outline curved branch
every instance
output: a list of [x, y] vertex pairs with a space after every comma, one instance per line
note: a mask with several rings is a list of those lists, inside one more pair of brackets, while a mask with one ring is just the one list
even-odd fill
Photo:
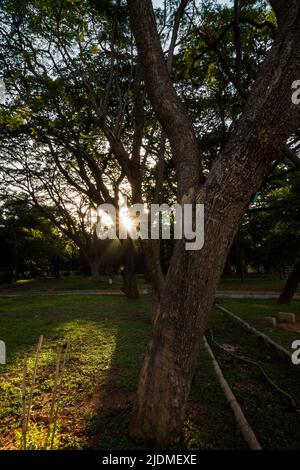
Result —
[[136, 40], [141, 66], [143, 67], [144, 77], [149, 95], [155, 112], [167, 135], [172, 149], [178, 180], [178, 188], [179, 198], [191, 188], [199, 185], [199, 183], [204, 181], [204, 178], [200, 163], [200, 153], [195, 133], [193, 127], [186, 110], [175, 91], [168, 72], [157, 30], [152, 4], [151, 0], [128, 0], [130, 14], [133, 31]]

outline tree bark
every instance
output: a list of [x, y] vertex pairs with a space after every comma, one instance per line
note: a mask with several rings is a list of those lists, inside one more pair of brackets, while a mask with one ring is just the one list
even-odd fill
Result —
[[293, 2], [290, 16], [285, 10], [284, 27], [280, 28], [278, 36], [260, 71], [241, 118], [219, 158], [215, 160], [207, 180], [200, 188], [197, 182], [199, 171], [192, 157], [196, 157], [195, 138], [191, 125], [187, 124], [188, 117], [178, 100], [167, 77], [150, 0], [128, 0], [132, 25], [150, 99], [157, 115], [169, 138], [177, 170], [181, 203], [205, 203], [205, 241], [203, 249], [197, 252], [186, 252], [183, 239], [177, 243], [161, 296], [160, 309], [153, 331], [139, 380], [136, 409], [132, 425], [134, 435], [166, 444], [174, 443], [181, 439], [186, 407], [198, 353], [199, 344], [205, 330], [217, 287], [231, 243], [252, 195], [259, 187], [267, 170], [283, 145], [299, 124], [300, 118], [299, 108], [291, 103], [291, 84], [300, 74], [300, 8], [298, 2]]
[[[139, 62], [143, 70], [143, 75], [150, 97], [154, 97], [151, 101], [153, 107], [169, 139], [176, 168], [178, 184], [178, 191], [181, 197], [186, 189], [198, 184], [204, 180], [199, 155], [199, 148], [192, 124], [188, 118], [186, 110], [183, 105], [178, 99], [174, 88], [173, 88], [156, 29], [155, 19], [151, 0], [138, 2], [137, 0], [129, 0], [128, 3], [134, 35], [136, 27], [140, 31], [138, 47], [139, 49]], [[138, 24], [139, 20], [143, 26], [144, 30]], [[154, 29], [157, 34], [152, 34]], [[182, 155], [185, 155], [185, 159], [182, 159]]]
[[150, 313], [150, 319], [153, 325], [158, 317], [160, 308], [160, 300], [161, 294], [163, 290], [165, 279], [161, 268], [160, 257], [160, 240], [143, 240], [142, 244], [145, 263], [147, 267], [147, 271], [151, 279], [152, 293]]
[[97, 282], [101, 280], [100, 271], [100, 264], [99, 260], [95, 259], [90, 259], [89, 261], [89, 265], [91, 277], [92, 280]]
[[133, 299], [139, 299], [139, 293], [136, 280], [135, 264], [135, 251], [133, 243], [131, 239], [127, 238], [128, 239], [122, 240], [122, 244], [124, 251], [124, 260], [123, 283], [122, 290], [128, 298]]
[[85, 248], [81, 248], [81, 250], [88, 265], [90, 271], [90, 275], [92, 280], [97, 282], [101, 280], [100, 271], [100, 269], [101, 263], [99, 258], [95, 253], [91, 252]]
[[80, 250], [88, 265], [90, 271], [91, 279], [97, 282], [101, 280], [100, 272], [101, 262], [101, 251], [99, 240], [95, 233], [91, 237], [87, 237], [83, 240], [78, 238], [76, 242], [77, 246], [79, 246]]

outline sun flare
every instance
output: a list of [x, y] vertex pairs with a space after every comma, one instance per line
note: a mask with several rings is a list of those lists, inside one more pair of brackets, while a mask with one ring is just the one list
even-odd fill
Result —
[[128, 214], [126, 211], [121, 211], [120, 215], [120, 219], [122, 224], [128, 231], [132, 230], [133, 227], [133, 223]]

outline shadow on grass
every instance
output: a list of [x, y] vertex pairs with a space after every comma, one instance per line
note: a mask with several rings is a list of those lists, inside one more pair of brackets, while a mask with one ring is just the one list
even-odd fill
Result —
[[[150, 325], [148, 318], [149, 298], [144, 297], [137, 301], [131, 301], [123, 297], [78, 296], [44, 297], [0, 298], [0, 338], [6, 342], [8, 355], [8, 364], [1, 367], [3, 388], [0, 386], [0, 418], [9, 420], [8, 426], [19, 426], [20, 419], [21, 397], [20, 393], [22, 362], [25, 353], [30, 357], [33, 365], [35, 346], [39, 336], [43, 333], [45, 340], [39, 372], [38, 392], [34, 400], [39, 407], [43, 397], [50, 395], [53, 387], [53, 373], [55, 365], [55, 352], [58, 344], [63, 345], [68, 337], [71, 341], [72, 348], [64, 386], [62, 427], [66, 427], [65, 432], [82, 438], [82, 447], [107, 450], [116, 449], [160, 449], [152, 444], [133, 441], [129, 435], [129, 426], [138, 378], [149, 337]], [[236, 431], [233, 417], [227, 406], [207, 356], [201, 352], [201, 366], [197, 372], [186, 421], [184, 442], [180, 445], [180, 449], [244, 448], [244, 444], [239, 436], [231, 437]], [[48, 413], [47, 404], [36, 412], [35, 417], [36, 423]], [[13, 415], [16, 420], [9, 421]]]
[[[138, 376], [147, 342], [150, 325], [147, 318], [148, 301], [145, 297], [137, 302], [118, 297], [103, 297], [65, 296], [61, 297], [29, 297], [0, 299], [0, 337], [7, 345], [7, 364], [0, 367], [0, 373], [3, 377], [1, 391], [0, 418], [20, 413], [20, 392], [22, 364], [25, 353], [33, 363], [38, 336], [44, 335], [43, 352], [39, 369], [39, 375], [42, 381], [39, 386], [43, 394], [51, 393], [57, 344], [63, 345], [69, 337], [72, 348], [67, 370], [67, 396], [63, 403], [75, 414], [82, 405], [83, 412], [90, 408], [87, 426], [92, 428], [95, 416], [110, 420], [114, 413], [118, 413], [132, 403]], [[4, 382], [15, 384], [14, 394]], [[2, 394], [6, 394], [9, 404]]]

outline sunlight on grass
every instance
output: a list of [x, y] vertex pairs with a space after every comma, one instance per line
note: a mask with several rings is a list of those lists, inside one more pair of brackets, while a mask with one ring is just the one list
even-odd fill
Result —
[[[0, 336], [4, 338], [8, 346], [9, 362], [7, 366], [1, 366], [2, 378], [0, 386], [0, 427], [1, 435], [11, 442], [10, 448], [20, 448], [20, 431], [22, 402], [21, 397], [22, 369], [25, 352], [28, 358], [28, 366], [31, 374], [34, 366], [36, 341], [41, 333], [45, 337], [38, 369], [37, 383], [34, 392], [32, 416], [33, 420], [30, 425], [29, 432], [30, 449], [38, 448], [44, 433], [43, 429], [49, 415], [51, 399], [54, 383], [54, 376], [57, 348], [64, 345], [69, 338], [71, 346], [70, 354], [67, 365], [60, 407], [67, 413], [59, 421], [59, 431], [55, 446], [59, 448], [67, 448], [70, 443], [77, 448], [80, 444], [76, 436], [79, 425], [83, 427], [84, 413], [80, 414], [80, 408], [88, 402], [99, 385], [106, 382], [112, 371], [118, 369], [121, 387], [129, 387], [136, 381], [142, 358], [141, 354], [132, 357], [132, 341], [129, 337], [139, 337], [142, 351], [147, 343], [147, 327], [145, 328], [143, 316], [135, 311], [137, 307], [134, 303], [109, 298], [101, 299], [79, 297], [75, 299], [69, 297], [56, 299], [30, 299], [22, 302], [9, 299], [0, 302]], [[71, 423], [66, 427], [66, 417], [74, 417], [79, 414], [73, 432]], [[37, 429], [31, 425], [40, 421], [41, 427]], [[141, 302], [138, 307], [144, 310], [145, 303]], [[124, 336], [119, 338], [121, 328]]]

